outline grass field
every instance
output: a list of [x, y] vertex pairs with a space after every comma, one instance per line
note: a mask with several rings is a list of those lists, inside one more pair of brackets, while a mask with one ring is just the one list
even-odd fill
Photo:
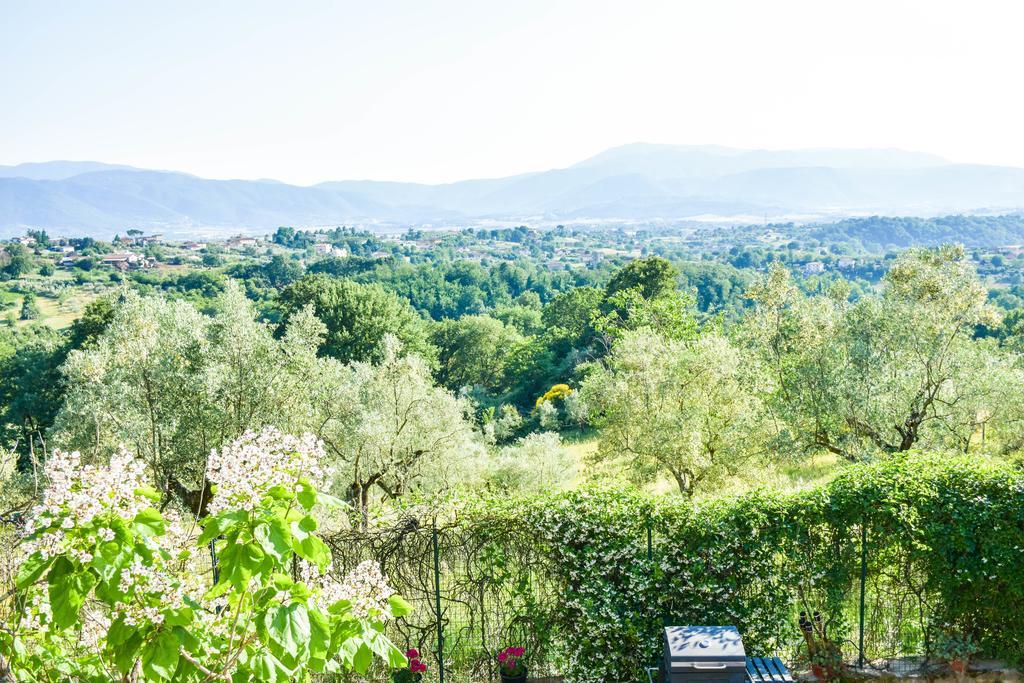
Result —
[[[732, 494], [740, 494], [758, 488], [766, 488], [786, 492], [797, 491], [827, 483], [844, 465], [836, 455], [824, 453], [807, 458], [771, 464], [760, 463], [752, 464], [749, 469], [740, 476], [728, 478], [720, 484], [696, 495], [701, 498]], [[571, 430], [561, 434], [564, 446], [575, 458], [579, 467], [578, 485], [584, 483], [589, 479], [610, 483], [609, 473], [627, 471], [622, 464], [606, 468], [588, 463], [588, 458], [598, 450], [598, 434], [592, 430]], [[673, 495], [678, 493], [677, 485], [670, 478], [666, 477], [646, 487], [651, 493]]]
[[56, 329], [64, 329], [68, 327], [79, 317], [86, 306], [98, 296], [94, 293], [80, 290], [75, 290], [74, 294], [61, 300], [44, 296], [37, 296], [37, 303], [41, 316], [33, 321], [20, 320], [20, 312], [24, 298], [22, 294], [5, 290], [0, 290], [0, 317], [7, 318], [13, 313], [16, 326], [25, 326], [35, 322], [40, 322]]

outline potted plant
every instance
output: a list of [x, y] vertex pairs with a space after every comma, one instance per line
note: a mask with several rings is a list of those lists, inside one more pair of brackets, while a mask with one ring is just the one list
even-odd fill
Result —
[[940, 635], [937, 641], [935, 651], [937, 656], [948, 663], [952, 671], [960, 677], [967, 672], [968, 663], [972, 655], [977, 653], [979, 648], [970, 635], [956, 632], [947, 632]]
[[410, 648], [404, 653], [409, 663], [406, 667], [394, 670], [391, 674], [392, 683], [421, 683], [424, 673], [427, 669], [426, 665], [421, 661], [418, 650], [414, 648]]
[[508, 647], [500, 652], [497, 657], [500, 676], [502, 683], [525, 683], [527, 672], [525, 663], [523, 659], [525, 652], [524, 648], [520, 647]]
[[806, 612], [801, 612], [799, 622], [800, 629], [806, 641], [811, 671], [819, 681], [826, 682], [839, 680], [842, 676], [844, 665], [840, 645], [829, 638], [821, 614], [815, 611], [812, 618], [808, 618]]

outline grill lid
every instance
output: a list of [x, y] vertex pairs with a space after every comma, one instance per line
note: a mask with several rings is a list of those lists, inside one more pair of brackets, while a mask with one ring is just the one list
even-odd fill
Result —
[[730, 671], [737, 668], [745, 671], [745, 651], [737, 628], [732, 626], [677, 626], [665, 628], [665, 663], [674, 669], [682, 667], [689, 668], [687, 664], [700, 663], [712, 665], [691, 668], [705, 670]]

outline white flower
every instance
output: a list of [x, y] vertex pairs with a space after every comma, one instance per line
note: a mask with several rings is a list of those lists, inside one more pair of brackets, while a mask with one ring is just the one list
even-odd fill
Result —
[[60, 519], [59, 529], [45, 533], [41, 538], [24, 545], [23, 550], [29, 554], [38, 550], [48, 557], [66, 551], [67, 542], [64, 532], [91, 523], [97, 516], [113, 513], [126, 520], [132, 519], [151, 503], [136, 492], [144, 482], [145, 465], [122, 447], [112, 457], [108, 467], [82, 466], [78, 451], [69, 453], [57, 450], [47, 459], [44, 468], [46, 484], [41, 503], [33, 508], [26, 529], [27, 534], [49, 526], [56, 520]]
[[380, 617], [391, 617], [388, 599], [395, 594], [377, 563], [368, 560], [361, 563], [340, 581], [329, 573], [321, 574], [315, 565], [302, 561], [299, 566], [300, 578], [309, 586], [316, 590], [315, 601], [320, 611], [325, 611], [333, 604], [341, 600], [350, 601], [353, 615], [359, 618]]
[[329, 475], [321, 465], [326, 456], [323, 444], [311, 434], [298, 437], [283, 434], [275, 428], [268, 427], [258, 433], [248, 431], [238, 439], [219, 450], [213, 450], [208, 460], [207, 477], [217, 488], [209, 507], [211, 515], [231, 509], [253, 510], [274, 486], [293, 487], [301, 477], [305, 477], [316, 487], [321, 488]]

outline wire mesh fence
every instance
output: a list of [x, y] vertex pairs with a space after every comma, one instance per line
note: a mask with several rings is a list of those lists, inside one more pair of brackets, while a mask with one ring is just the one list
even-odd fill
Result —
[[[557, 679], [563, 671], [568, 649], [556, 616], [564, 587], [553, 581], [549, 558], [524, 529], [490, 528], [482, 534], [481, 529], [409, 518], [370, 530], [350, 530], [330, 538], [336, 572], [343, 575], [365, 560], [378, 561], [394, 588], [415, 607], [413, 614], [393, 622], [389, 636], [402, 648], [416, 648], [430, 667], [426, 679], [454, 683], [497, 680], [496, 654], [507, 646], [522, 646], [528, 650], [531, 677]], [[873, 554], [870, 527], [863, 524], [836, 538], [837, 557], [850, 564], [851, 580], [844, 593], [842, 612], [833, 622], [831, 638], [840, 644], [847, 664], [895, 670], [912, 667], [928, 648], [929, 601], [921, 578], [891, 542]], [[779, 620], [775, 637], [776, 651], [753, 654], [781, 656], [790, 666], [807, 667], [807, 649], [796, 626], [799, 612], [808, 607], [790, 593], [780, 593], [780, 599], [789, 599], [790, 620]], [[649, 519], [636, 539], [637, 557], [655, 565], [672, 537]], [[701, 605], [689, 605], [686, 610], [669, 608], [663, 620], [666, 624], [683, 612], [691, 619], [701, 614]], [[369, 674], [372, 680], [386, 680], [386, 671]], [[770, 580], [771, 570], [765, 567], [765, 580]]]

